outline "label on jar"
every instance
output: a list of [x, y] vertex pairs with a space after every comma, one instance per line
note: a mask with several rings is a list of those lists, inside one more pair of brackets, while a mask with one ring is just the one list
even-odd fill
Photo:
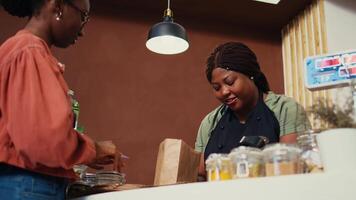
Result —
[[249, 171], [248, 162], [246, 161], [241, 161], [243, 162], [238, 162], [236, 168], [236, 176], [240, 178], [244, 178], [249, 176]]

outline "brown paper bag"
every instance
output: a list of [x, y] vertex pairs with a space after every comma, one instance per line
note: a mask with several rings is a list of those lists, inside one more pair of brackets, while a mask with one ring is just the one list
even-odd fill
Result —
[[191, 147], [181, 140], [175, 139], [165, 139], [160, 145], [158, 154], [155, 174], [154, 185], [164, 185], [180, 183], [185, 183], [194, 182], [197, 180], [198, 170], [200, 159], [200, 153], [194, 151]]

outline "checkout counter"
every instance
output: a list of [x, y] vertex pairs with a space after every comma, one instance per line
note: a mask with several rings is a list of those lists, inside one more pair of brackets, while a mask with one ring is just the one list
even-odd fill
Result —
[[74, 200], [130, 200], [141, 199], [164, 200], [222, 200], [237, 199], [260, 200], [264, 199], [277, 200], [299, 200], [303, 199], [308, 200], [356, 200], [356, 171], [353, 172], [323, 173], [290, 175], [271, 177], [263, 177], [244, 179], [240, 179], [212, 182], [206, 182], [183, 184], [136, 189], [124, 191], [110, 192], [86, 196]]

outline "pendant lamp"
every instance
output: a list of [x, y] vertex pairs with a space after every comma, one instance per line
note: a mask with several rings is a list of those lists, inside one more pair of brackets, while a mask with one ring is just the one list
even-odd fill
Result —
[[170, 7], [170, 0], [168, 0], [168, 8], [164, 11], [163, 22], [157, 23], [150, 29], [146, 43], [146, 47], [151, 51], [160, 54], [164, 54], [168, 55], [177, 54], [181, 53], [187, 50], [189, 46], [187, 35], [185, 29], [180, 25], [174, 22], [173, 21], [173, 13]]

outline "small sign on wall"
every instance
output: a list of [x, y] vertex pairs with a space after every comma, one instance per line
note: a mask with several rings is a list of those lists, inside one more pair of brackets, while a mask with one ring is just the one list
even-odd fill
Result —
[[353, 51], [349, 51], [331, 54], [310, 57], [306, 57], [304, 66], [305, 68], [305, 83], [307, 88], [311, 90], [316, 90], [335, 87], [340, 86], [345, 86], [349, 84], [351, 79], [356, 78], [356, 50], [351, 50]]

